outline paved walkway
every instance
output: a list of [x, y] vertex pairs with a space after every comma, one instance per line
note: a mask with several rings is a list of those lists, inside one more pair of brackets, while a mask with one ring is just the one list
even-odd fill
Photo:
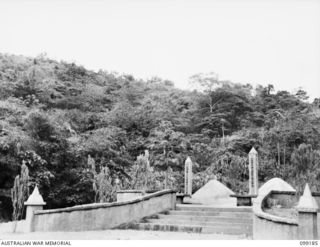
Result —
[[25, 233], [16, 233], [12, 234], [6, 233], [1, 233], [0, 240], [132, 240], [191, 240], [234, 240], [243, 239], [246, 237], [242, 236], [223, 235], [215, 234], [202, 234], [179, 232], [138, 231], [132, 230], [107, 230], [103, 231], [97, 231], [75, 232], [41, 232]]

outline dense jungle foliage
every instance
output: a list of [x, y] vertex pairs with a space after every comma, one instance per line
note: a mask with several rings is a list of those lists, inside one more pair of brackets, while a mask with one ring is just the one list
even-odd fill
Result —
[[[105, 172], [109, 179], [107, 185], [123, 189], [130, 188], [139, 181], [139, 176], [133, 177], [132, 172], [147, 149], [151, 171], [148, 188], [160, 189], [169, 185], [178, 190], [183, 190], [183, 171], [186, 157], [190, 156], [194, 164], [193, 168], [194, 176], [193, 190], [195, 191], [210, 179], [215, 177], [236, 192], [244, 193], [248, 191], [248, 179], [247, 154], [254, 145], [259, 154], [259, 183], [263, 183], [273, 177], [281, 177], [300, 191], [307, 180], [313, 190], [320, 190], [320, 98], [310, 103], [306, 92], [302, 90], [292, 93], [285, 91], [276, 91], [272, 85], [254, 87], [250, 85], [217, 80], [215, 74], [199, 74], [191, 77], [190, 82], [197, 86], [200, 90], [186, 91], [175, 88], [173, 82], [156, 78], [144, 81], [135, 79], [132, 75], [111, 73], [104, 71], [94, 72], [72, 63], [54, 61], [42, 56], [31, 58], [9, 55], [0, 55], [0, 196], [1, 206], [0, 221], [11, 217], [12, 210], [11, 201], [5, 194], [11, 189], [24, 161], [29, 169], [30, 188], [37, 184], [47, 204], [47, 208], [55, 208], [95, 202], [95, 195], [93, 183], [94, 175]], [[111, 196], [106, 195], [107, 200], [113, 200]]]

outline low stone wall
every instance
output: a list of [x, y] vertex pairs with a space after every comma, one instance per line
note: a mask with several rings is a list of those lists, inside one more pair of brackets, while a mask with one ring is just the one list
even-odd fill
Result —
[[122, 202], [91, 204], [51, 210], [47, 210], [35, 211], [31, 224], [31, 231], [80, 231], [97, 230], [112, 229], [131, 222], [139, 220], [144, 217], [174, 208], [175, 206], [176, 195], [174, 191], [170, 190], [165, 190], [143, 196], [140, 198], [129, 201]]
[[312, 192], [312, 195], [315, 199], [319, 207], [319, 213], [320, 211], [320, 192]]
[[0, 223], [0, 233], [21, 233], [28, 232], [28, 228], [29, 229], [26, 221], [24, 220], [20, 220], [22, 221], [13, 221], [4, 223]]
[[295, 240], [299, 239], [298, 236], [298, 226], [294, 224], [273, 221], [271, 218], [267, 219], [260, 216], [254, 216], [253, 223], [253, 239], [258, 240]]
[[122, 190], [117, 192], [117, 202], [121, 202], [133, 200], [142, 197], [145, 193], [145, 192], [141, 190]]
[[263, 208], [270, 206], [270, 204], [276, 203], [276, 205], [280, 205], [283, 207], [291, 208], [292, 205], [296, 203], [295, 196], [295, 192], [283, 191], [270, 191], [269, 193], [259, 199], [254, 201], [253, 210], [254, 214], [253, 225], [253, 239], [266, 240], [294, 240], [299, 239], [298, 232], [298, 220], [289, 218], [282, 217], [270, 214], [263, 211]]
[[[255, 201], [253, 209], [254, 213], [253, 228], [253, 238], [255, 239], [268, 240], [266, 239], [279, 240], [287, 240], [308, 239], [309, 233], [301, 230], [308, 228], [308, 229], [313, 229], [310, 221], [306, 226], [298, 220], [298, 211], [296, 217], [281, 217], [268, 213], [264, 211], [268, 208], [274, 207], [282, 209], [294, 209], [297, 205], [299, 200], [299, 196], [295, 192], [289, 191], [272, 191], [260, 198], [260, 200]], [[315, 192], [311, 194], [316, 200], [320, 207], [320, 192]], [[320, 216], [318, 212], [317, 222], [317, 226], [318, 236], [320, 236]]]

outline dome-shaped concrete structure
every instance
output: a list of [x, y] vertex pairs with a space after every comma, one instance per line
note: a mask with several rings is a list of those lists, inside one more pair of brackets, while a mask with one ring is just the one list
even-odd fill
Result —
[[291, 191], [296, 192], [296, 190], [289, 184], [280, 178], [272, 178], [262, 185], [259, 189], [259, 194], [266, 194], [270, 192], [271, 190], [284, 191]]
[[296, 192], [296, 190], [289, 184], [280, 178], [273, 178], [269, 180], [260, 187], [258, 193], [258, 197], [254, 199], [254, 202], [258, 203], [262, 201], [269, 192], [273, 190], [278, 191], [292, 192]]
[[236, 199], [229, 196], [234, 194], [234, 192], [220, 182], [216, 180], [211, 180], [207, 183], [195, 193], [194, 193], [190, 199], [186, 199], [184, 203], [190, 203], [207, 205], [218, 206], [216, 207], [223, 206], [235, 206], [236, 204]]

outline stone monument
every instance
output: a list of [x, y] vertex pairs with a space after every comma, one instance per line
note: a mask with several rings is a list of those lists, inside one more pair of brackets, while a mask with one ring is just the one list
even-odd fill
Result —
[[46, 205], [40, 193], [39, 192], [37, 185], [36, 185], [32, 193], [24, 204], [26, 207], [27, 205], [26, 216], [26, 224], [28, 229], [25, 229], [29, 232], [33, 231], [32, 226], [33, 226], [34, 212], [36, 211], [43, 210], [43, 206]]
[[318, 240], [318, 226], [317, 221], [318, 206], [316, 201], [314, 197], [313, 197], [309, 187], [307, 183], [303, 194], [300, 198], [299, 202], [296, 208], [298, 212], [298, 222], [299, 220], [298, 231], [299, 239], [309, 239]]
[[254, 147], [253, 147], [249, 153], [249, 195], [258, 195], [258, 154]]
[[187, 157], [186, 161], [185, 162], [185, 189], [184, 191], [186, 195], [192, 195], [192, 162], [190, 158], [191, 157]]

